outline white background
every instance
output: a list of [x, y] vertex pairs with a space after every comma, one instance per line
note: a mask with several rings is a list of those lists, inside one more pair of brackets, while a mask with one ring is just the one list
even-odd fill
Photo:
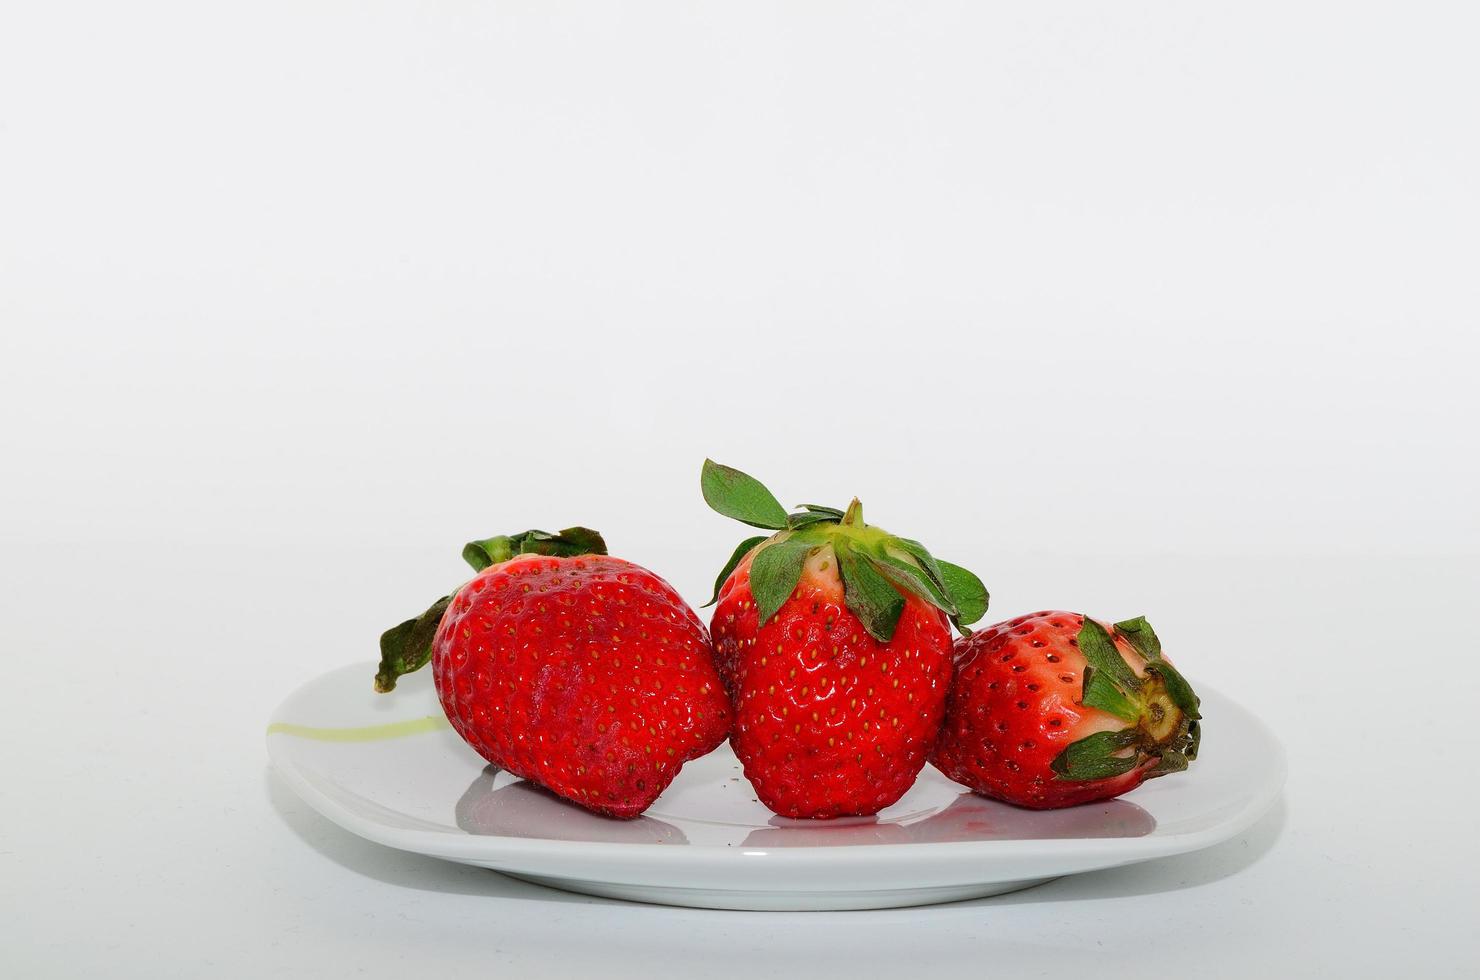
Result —
[[[0, 590], [7, 686], [0, 792], [0, 972], [9, 976], [436, 975], [462, 966], [535, 977], [578, 968], [759, 976], [948, 969], [1052, 975], [1066, 970], [1460, 975], [1480, 968], [1473, 945], [1475, 600], [1480, 581], [1480, 394], [1476, 15], [1468, 4], [1082, 4], [267, 2], [248, 4], [0, 4]], [[260, 736], [270, 708], [302, 680], [373, 653], [376, 633], [458, 581], [460, 543], [497, 532], [586, 522], [699, 602], [742, 530], [703, 509], [696, 474], [706, 454], [759, 475], [788, 503], [863, 498], [871, 519], [983, 574], [1001, 617], [1049, 605], [1152, 618], [1185, 670], [1234, 695], [1272, 723], [1291, 752], [1288, 801], [1246, 836], [1205, 854], [1060, 882], [1014, 897], [917, 911], [779, 916], [668, 910], [575, 898], [360, 843], [308, 812], [267, 774]]]

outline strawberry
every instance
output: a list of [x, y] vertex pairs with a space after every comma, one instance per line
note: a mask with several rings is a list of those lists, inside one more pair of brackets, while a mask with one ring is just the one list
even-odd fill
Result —
[[717, 665], [731, 700], [735, 720], [730, 742], [760, 800], [775, 813], [789, 817], [828, 818], [875, 813], [902, 797], [923, 767], [940, 726], [951, 673], [951, 619], [960, 626], [984, 615], [988, 594], [973, 573], [934, 558], [922, 545], [865, 524], [856, 498], [846, 511], [810, 504], [789, 515], [762, 484], [739, 471], [706, 460], [701, 480], [705, 499], [717, 512], [778, 533], [743, 541], [717, 579], [712, 627]]
[[945, 724], [930, 760], [943, 774], [983, 795], [1035, 810], [1065, 807], [1120, 796], [1148, 779], [1185, 769], [1196, 756], [1199, 740], [1199, 701], [1189, 684], [1163, 656], [1157, 636], [1143, 617], [1107, 626], [1078, 613], [1045, 611], [999, 623], [956, 641], [955, 674], [947, 706]]
[[556, 535], [535, 531], [469, 544], [463, 554], [479, 574], [423, 614], [384, 633], [376, 690], [392, 690], [397, 677], [431, 661], [436, 689], [450, 723], [469, 745], [492, 764], [596, 812], [623, 819], [636, 818], [666, 788], [686, 762], [714, 750], [727, 736], [731, 712], [712, 662], [708, 635], [695, 613], [663, 579], [636, 564], [608, 555], [600, 535], [586, 528], [569, 528]]

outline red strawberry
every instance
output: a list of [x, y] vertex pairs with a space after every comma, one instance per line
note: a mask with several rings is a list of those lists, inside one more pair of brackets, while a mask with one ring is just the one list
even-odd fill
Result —
[[857, 499], [846, 511], [811, 505], [790, 516], [761, 484], [741, 472], [706, 461], [702, 483], [706, 501], [720, 513], [779, 533], [742, 542], [716, 583], [717, 606], [712, 622], [717, 663], [730, 695], [735, 718], [731, 743], [762, 803], [782, 816], [824, 818], [875, 813], [903, 796], [921, 770], [939, 729], [951, 672], [950, 617], [969, 623], [984, 614], [988, 597], [979, 580], [967, 570], [934, 559], [922, 545], [864, 524]]
[[713, 751], [728, 733], [731, 712], [712, 662], [708, 635], [694, 612], [665, 581], [643, 567], [607, 555], [599, 534], [576, 527], [556, 535], [534, 532], [470, 544], [463, 554], [480, 574], [421, 616], [385, 633], [377, 690], [391, 690], [397, 677], [431, 660], [435, 684], [446, 715], [460, 735], [488, 761], [594, 811], [623, 819], [637, 817], [669, 785], [685, 762]]
[[1064, 807], [1119, 796], [1149, 778], [1183, 770], [1196, 755], [1199, 737], [1199, 701], [1183, 677], [1162, 656], [1159, 640], [1143, 617], [1107, 627], [1080, 614], [1048, 611], [1024, 616], [986, 628], [956, 642], [956, 675], [950, 692], [945, 724], [930, 761], [947, 776], [983, 795], [1033, 809]]

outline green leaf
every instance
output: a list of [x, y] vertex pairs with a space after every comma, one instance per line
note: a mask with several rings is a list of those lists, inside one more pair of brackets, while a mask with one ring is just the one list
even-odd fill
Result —
[[913, 557], [932, 579], [938, 585], [945, 591], [944, 578], [940, 566], [923, 544], [915, 540], [895, 536], [889, 543]]
[[1154, 778], [1168, 774], [1188, 770], [1190, 759], [1184, 754], [1175, 750], [1167, 750], [1162, 753], [1159, 763], [1146, 773], [1146, 778]]
[[1200, 721], [1193, 721], [1189, 726], [1182, 751], [1188, 760], [1196, 760], [1199, 751], [1201, 738], [1201, 730]]
[[1114, 624], [1114, 628], [1124, 636], [1148, 663], [1162, 659], [1162, 648], [1158, 637], [1143, 615], [1135, 618]]
[[585, 554], [607, 554], [607, 547], [599, 532], [583, 527], [572, 527], [553, 534], [538, 529], [471, 542], [464, 546], [462, 557], [477, 572], [521, 554], [534, 554], [569, 557]]
[[807, 511], [815, 513], [824, 514], [841, 520], [845, 512], [840, 509], [824, 505], [806, 504], [801, 504], [800, 508]]
[[1172, 702], [1189, 718], [1195, 721], [1200, 719], [1200, 700], [1184, 677], [1167, 660], [1161, 660], [1147, 666], [1147, 672], [1160, 677]]
[[1099, 732], [1070, 744], [1049, 764], [1060, 779], [1071, 781], [1087, 781], [1112, 777], [1129, 772], [1139, 764], [1139, 756], [1121, 757], [1115, 754], [1132, 745], [1137, 735], [1134, 729]]
[[1102, 671], [1123, 690], [1134, 691], [1140, 687], [1140, 680], [1121, 655], [1107, 631], [1097, 622], [1086, 615], [1077, 637], [1078, 645], [1087, 662], [1098, 671]]
[[522, 553], [534, 552], [539, 554], [573, 556], [583, 554], [591, 554], [604, 555], [608, 554], [607, 546], [601, 534], [593, 529], [577, 526], [563, 529], [556, 535], [548, 538], [549, 546], [532, 539], [523, 546]]
[[814, 545], [791, 538], [772, 543], [759, 551], [753, 560], [750, 571], [750, 587], [756, 602], [759, 616], [758, 626], [763, 626], [787, 600], [795, 589], [808, 553]]
[[835, 547], [844, 586], [845, 605], [861, 621], [868, 633], [878, 641], [886, 643], [891, 640], [906, 604], [899, 591], [868, 561], [858, 558], [847, 544], [840, 542]]
[[743, 472], [706, 459], [701, 473], [701, 490], [706, 503], [718, 513], [756, 527], [773, 530], [784, 529], [787, 525], [786, 511], [769, 491], [758, 481]]
[[975, 574], [964, 568], [943, 560], [936, 559], [945, 593], [958, 610], [955, 620], [959, 626], [976, 622], [985, 615], [989, 604], [989, 595], [983, 583]]
[[476, 571], [481, 571], [495, 564], [506, 561], [518, 552], [512, 542], [512, 536], [497, 536], [492, 538], [471, 542], [465, 545], [462, 551], [462, 558]]
[[432, 642], [439, 624], [450, 603], [451, 596], [444, 596], [419, 616], [405, 621], [384, 632], [380, 639], [381, 660], [375, 679], [375, 691], [383, 693], [393, 690], [399, 677], [419, 669], [430, 659]]
[[716, 602], [721, 589], [724, 583], [742, 560], [754, 547], [766, 540], [766, 536], [755, 536], [742, 541], [736, 549], [716, 579], [712, 597], [703, 607], [711, 606]]
[[811, 511], [788, 515], [787, 522], [789, 528], [796, 529], [817, 523], [830, 522], [837, 523], [838, 517], [827, 513]]
[[1105, 711], [1128, 722], [1134, 723], [1139, 720], [1140, 711], [1103, 672], [1091, 667], [1086, 667], [1082, 698], [1084, 705]]
[[888, 554], [887, 550], [882, 550], [868, 557], [876, 569], [897, 586], [905, 589], [936, 606], [950, 616], [957, 615], [958, 611], [941, 589], [920, 567], [906, 560]]

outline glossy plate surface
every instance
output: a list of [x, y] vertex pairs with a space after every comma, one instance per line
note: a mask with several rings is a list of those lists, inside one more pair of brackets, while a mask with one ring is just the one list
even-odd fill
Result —
[[1282, 748], [1268, 730], [1244, 709], [1199, 684], [1205, 719], [1203, 754], [1188, 773], [1150, 782], [1122, 799], [1059, 811], [1029, 812], [977, 797], [928, 766], [907, 796], [875, 817], [815, 823], [777, 818], [757, 802], [728, 746], [688, 765], [643, 817], [629, 823], [598, 817], [485, 764], [445, 723], [427, 670], [405, 677], [390, 696], [371, 692], [374, 665], [367, 662], [330, 672], [298, 688], [275, 712], [268, 730], [268, 755], [291, 787], [324, 817], [363, 837], [392, 847], [488, 868], [566, 890], [663, 904], [740, 909], [847, 909], [918, 905], [1002, 893], [1060, 876], [1193, 851], [1226, 840], [1251, 825], [1279, 796], [1285, 769]]

